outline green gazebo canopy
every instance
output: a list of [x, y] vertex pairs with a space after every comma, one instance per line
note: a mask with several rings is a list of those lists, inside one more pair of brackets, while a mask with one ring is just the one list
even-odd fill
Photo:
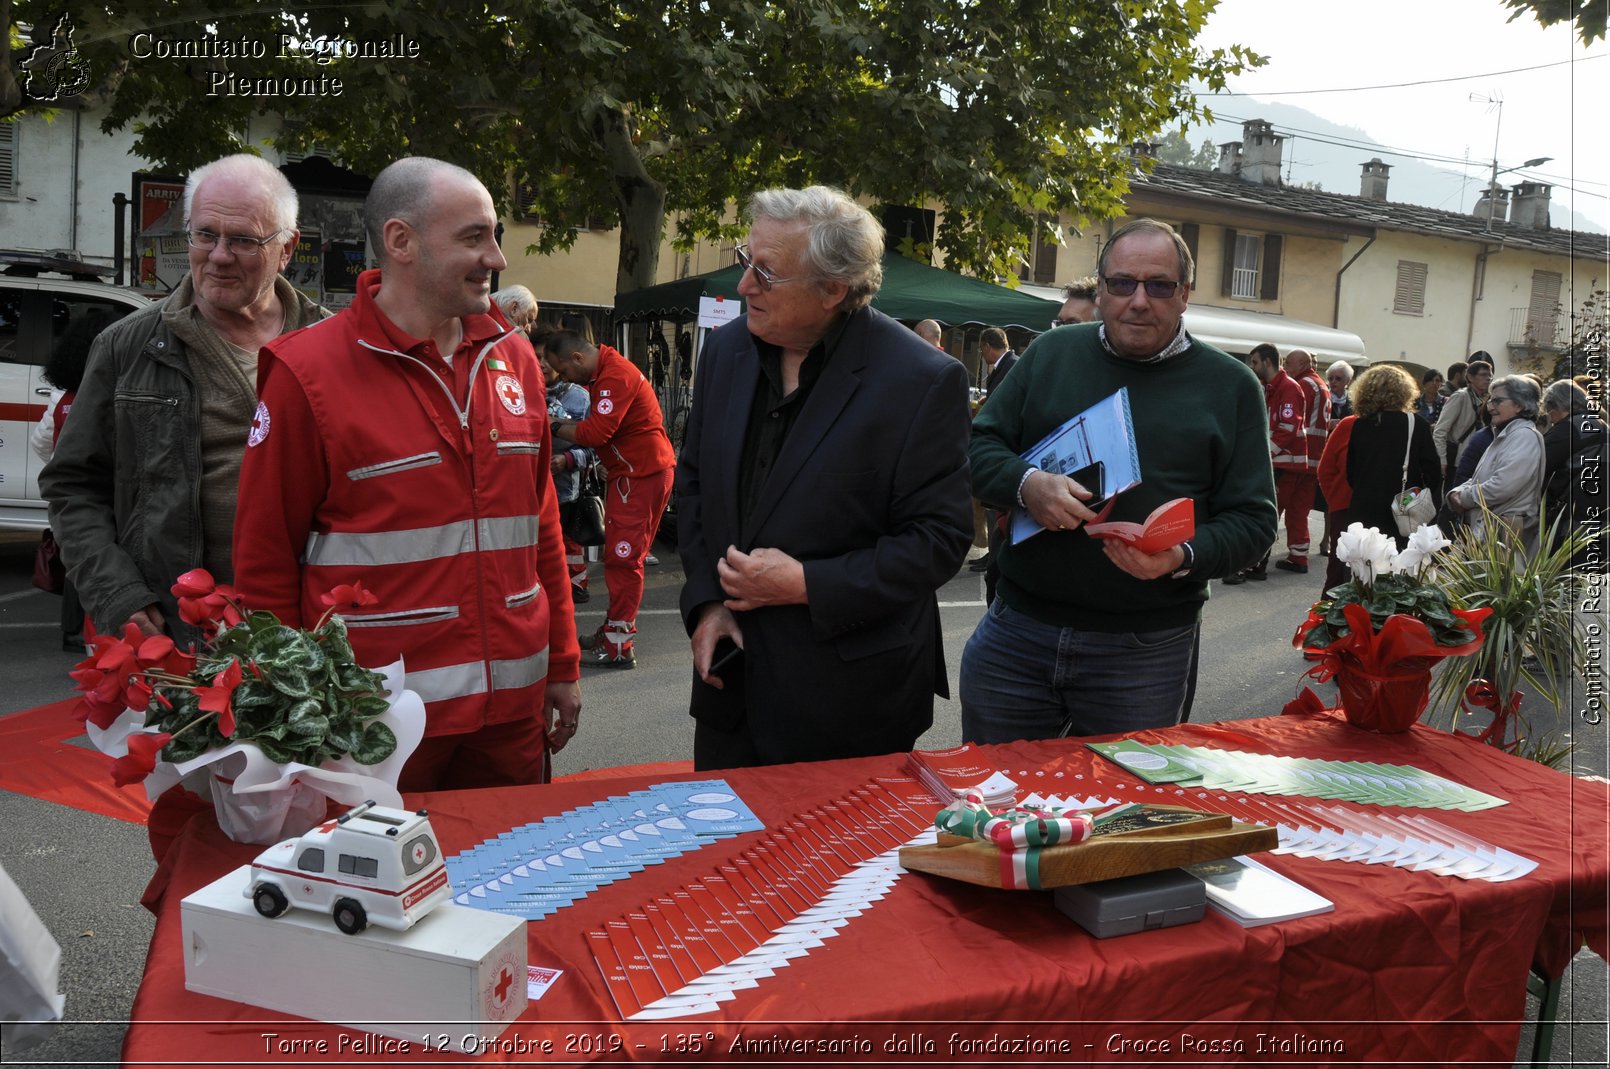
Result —
[[[885, 255], [883, 284], [871, 305], [892, 318], [907, 321], [934, 319], [945, 325], [978, 324], [1005, 327], [1018, 327], [1037, 332], [1048, 329], [1061, 303], [925, 265], [895, 253]], [[738, 300], [737, 286], [743, 271], [736, 264], [723, 269], [617, 295], [614, 310], [615, 322], [691, 319], [696, 317], [700, 296], [719, 296]]]

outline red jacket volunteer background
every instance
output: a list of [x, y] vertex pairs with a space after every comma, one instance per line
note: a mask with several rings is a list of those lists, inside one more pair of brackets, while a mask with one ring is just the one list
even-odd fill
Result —
[[668, 437], [664, 432], [662, 410], [649, 381], [640, 369], [611, 346], [600, 343], [598, 368], [588, 388], [592, 403], [587, 417], [576, 424], [571, 439], [578, 445], [594, 449], [610, 478], [627, 477], [636, 478], [673, 468], [677, 460]]

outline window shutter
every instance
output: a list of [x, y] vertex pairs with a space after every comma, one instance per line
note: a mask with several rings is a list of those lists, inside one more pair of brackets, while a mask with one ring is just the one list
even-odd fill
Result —
[[1560, 308], [1560, 297], [1562, 285], [1562, 273], [1534, 269], [1527, 315], [1526, 340], [1529, 345], [1553, 348], [1555, 344]]
[[1236, 258], [1237, 232], [1231, 228], [1225, 228], [1222, 262], [1221, 285], [1221, 294], [1226, 297], [1231, 296]]
[[[1195, 223], [1184, 223], [1180, 226], [1179, 231], [1189, 251], [1194, 265], [1198, 258], [1199, 226]], [[1189, 282], [1194, 282], [1194, 280], [1185, 280]]]
[[1282, 236], [1277, 234], [1266, 234], [1264, 240], [1260, 284], [1260, 297], [1264, 300], [1277, 300], [1279, 295], [1281, 256], [1283, 240]]
[[13, 196], [16, 191], [16, 122], [0, 122], [0, 196]]
[[1399, 260], [1398, 264], [1393, 309], [1395, 314], [1423, 315], [1427, 272], [1427, 265], [1423, 263]]
[[1047, 238], [1043, 232], [1036, 232], [1036, 251], [1033, 269], [1033, 280], [1036, 285], [1055, 285], [1058, 248], [1057, 243]]

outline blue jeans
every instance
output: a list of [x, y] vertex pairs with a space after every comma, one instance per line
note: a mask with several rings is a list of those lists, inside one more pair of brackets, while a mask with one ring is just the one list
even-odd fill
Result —
[[1026, 739], [1097, 735], [1171, 726], [1181, 721], [1200, 623], [1151, 632], [1103, 633], [1045, 624], [1009, 607], [998, 597], [988, 608], [963, 651], [960, 674], [963, 740], [978, 743], [1000, 743]]

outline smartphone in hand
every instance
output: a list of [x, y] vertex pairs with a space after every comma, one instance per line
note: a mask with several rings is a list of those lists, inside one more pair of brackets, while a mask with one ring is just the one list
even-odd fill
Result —
[[726, 681], [741, 671], [743, 650], [730, 637], [722, 636], [717, 642], [713, 650], [709, 674], [717, 676]]
[[1104, 466], [1103, 461], [1097, 460], [1072, 473], [1067, 476], [1094, 495], [1082, 504], [1093, 511], [1099, 510], [1106, 502], [1107, 498], [1104, 487]]

